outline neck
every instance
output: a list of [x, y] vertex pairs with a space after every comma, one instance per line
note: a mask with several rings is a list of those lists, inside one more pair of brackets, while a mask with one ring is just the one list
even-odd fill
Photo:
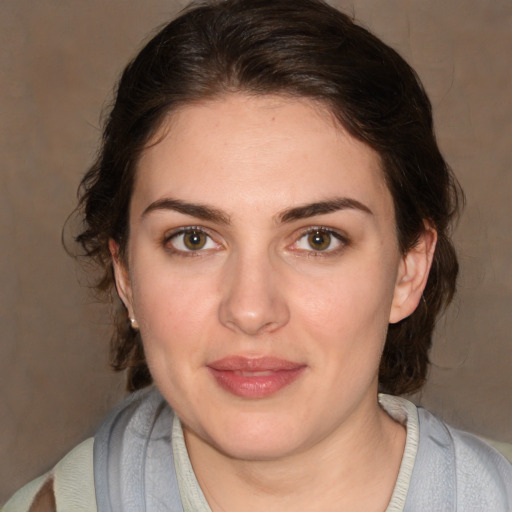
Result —
[[379, 407], [376, 399], [356, 413], [340, 428], [315, 444], [293, 454], [272, 460], [241, 460], [233, 458], [207, 443], [184, 426], [185, 439], [196, 477], [213, 512], [243, 510], [248, 512], [294, 510], [322, 511], [359, 510], [369, 511], [385, 509], [391, 497], [401, 462], [406, 436], [404, 427], [395, 422]]

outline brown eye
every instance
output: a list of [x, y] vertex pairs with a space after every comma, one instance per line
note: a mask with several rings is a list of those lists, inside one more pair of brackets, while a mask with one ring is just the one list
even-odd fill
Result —
[[339, 254], [349, 243], [347, 237], [329, 228], [317, 227], [313, 227], [306, 231], [292, 244], [291, 248], [309, 256], [334, 256]]
[[309, 245], [313, 250], [318, 251], [323, 251], [329, 248], [331, 244], [332, 238], [331, 234], [326, 232], [321, 231], [317, 230], [319, 231], [314, 231], [308, 234], [307, 241]]
[[211, 237], [211, 236], [201, 229], [197, 228], [186, 228], [165, 239], [164, 243], [168, 248], [177, 253], [181, 253], [184, 255], [194, 253], [199, 253], [205, 251], [219, 249], [220, 247]]
[[183, 234], [183, 243], [186, 248], [192, 251], [199, 250], [205, 247], [208, 238], [205, 233], [198, 231], [193, 231], [187, 232]]

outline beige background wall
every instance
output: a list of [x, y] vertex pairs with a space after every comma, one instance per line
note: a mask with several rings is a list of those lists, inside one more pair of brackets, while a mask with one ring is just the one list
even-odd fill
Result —
[[[1, 105], [0, 142], [0, 372], [2, 385], [0, 399], [0, 503], [17, 487], [48, 468], [78, 441], [91, 434], [104, 414], [122, 394], [122, 377], [110, 374], [106, 362], [109, 327], [108, 309], [98, 304], [78, 282], [79, 271], [60, 246], [61, 227], [74, 205], [75, 191], [80, 178], [94, 154], [99, 134], [99, 113], [109, 96], [115, 78], [147, 32], [170, 17], [185, 2], [158, 0], [3, 0], [0, 6], [0, 89]], [[419, 400], [455, 425], [512, 443], [512, 351], [510, 345], [512, 329], [512, 171], [512, 2], [508, 0], [364, 0], [350, 1], [338, 0], [335, 4], [347, 9], [405, 56], [419, 72], [433, 101], [440, 144], [466, 191], [469, 202], [456, 236], [463, 268], [458, 299], [438, 330], [430, 382]]]

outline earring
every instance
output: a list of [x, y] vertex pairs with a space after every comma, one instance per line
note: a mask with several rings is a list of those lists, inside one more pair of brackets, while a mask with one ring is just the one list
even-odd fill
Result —
[[139, 329], [138, 323], [137, 322], [135, 318], [131, 317], [129, 319], [131, 328], [135, 331], [138, 331]]

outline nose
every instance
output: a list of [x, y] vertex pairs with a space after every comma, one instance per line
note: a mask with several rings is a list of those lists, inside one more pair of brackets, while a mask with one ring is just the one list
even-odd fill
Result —
[[223, 289], [222, 298], [219, 308], [219, 318], [221, 323], [230, 329], [252, 336], [275, 331], [288, 323], [290, 315], [279, 272], [271, 263], [268, 258], [256, 257], [251, 258], [232, 255], [234, 260], [227, 266], [225, 278], [222, 284]]

